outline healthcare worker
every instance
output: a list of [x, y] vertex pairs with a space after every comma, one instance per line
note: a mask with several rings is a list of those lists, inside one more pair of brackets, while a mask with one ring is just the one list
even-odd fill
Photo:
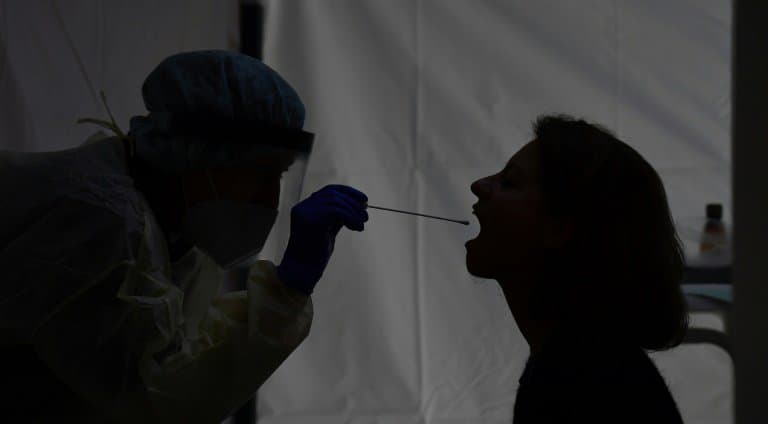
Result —
[[[161, 63], [146, 79], [142, 92], [149, 115], [133, 118], [128, 135], [92, 140], [77, 149], [44, 153], [0, 152], [0, 337], [3, 349], [2, 375], [5, 388], [0, 420], [14, 418], [32, 422], [157, 422], [218, 423], [243, 404], [307, 336], [313, 312], [310, 296], [333, 252], [335, 237], [343, 226], [361, 232], [367, 219], [365, 195], [347, 186], [328, 186], [293, 207], [289, 216], [285, 212], [298, 200], [306, 161], [312, 147], [312, 135], [302, 131], [305, 113], [298, 95], [278, 74], [254, 58], [230, 52], [204, 51], [173, 55]], [[219, 294], [223, 271], [249, 265], [247, 291]], [[285, 236], [287, 243], [280, 265], [256, 259], [269, 238]], [[279, 227], [278, 210], [289, 225], [291, 229]]]

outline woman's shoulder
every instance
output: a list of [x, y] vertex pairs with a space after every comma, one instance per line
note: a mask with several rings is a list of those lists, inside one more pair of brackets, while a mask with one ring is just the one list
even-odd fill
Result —
[[582, 385], [589, 382], [617, 386], [626, 385], [632, 388], [641, 388], [643, 383], [651, 384], [664, 382], [656, 367], [646, 352], [640, 347], [624, 342], [619, 338], [600, 337], [583, 332], [575, 331], [556, 335], [539, 354], [532, 356], [528, 365], [533, 373], [540, 374], [539, 378], [556, 379]]
[[642, 418], [641, 422], [681, 422], [679, 412], [663, 378], [647, 354], [642, 348], [619, 342], [606, 340], [596, 340], [586, 335], [570, 335], [548, 345], [541, 353], [530, 358], [523, 375], [520, 388], [535, 404], [538, 397], [551, 407], [574, 419], [588, 417], [595, 422], [600, 422], [601, 416], [607, 420], [625, 417], [615, 422], [632, 422], [624, 420], [632, 414]]

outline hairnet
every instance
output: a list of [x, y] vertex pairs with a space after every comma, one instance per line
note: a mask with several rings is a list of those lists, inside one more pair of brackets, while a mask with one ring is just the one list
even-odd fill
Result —
[[143, 84], [142, 93], [149, 115], [132, 118], [129, 136], [134, 140], [136, 157], [153, 168], [170, 172], [181, 172], [191, 168], [217, 165], [246, 157], [252, 152], [258, 152], [265, 144], [279, 148], [281, 143], [307, 135], [302, 131], [305, 115], [304, 105], [292, 87], [273, 70], [257, 59], [240, 53], [221, 51], [198, 51], [173, 55], [164, 60], [152, 71]]

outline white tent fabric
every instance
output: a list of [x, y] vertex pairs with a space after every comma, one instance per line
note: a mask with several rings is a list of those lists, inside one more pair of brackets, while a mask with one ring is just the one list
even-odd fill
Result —
[[[369, 194], [371, 203], [468, 219], [473, 197], [469, 191], [470, 181], [494, 171], [529, 138], [529, 121], [542, 112], [567, 112], [602, 122], [638, 149], [662, 172], [676, 217], [682, 221], [700, 214], [706, 201], [730, 203], [729, 110], [730, 3], [726, 0], [630, 1], [625, 0], [541, 1], [331, 0], [320, 1], [276, 0], [269, 1], [267, 62], [285, 75], [307, 102], [309, 129], [318, 132], [317, 148], [311, 164], [306, 193], [330, 182], [353, 184]], [[509, 423], [518, 379], [527, 350], [493, 282], [475, 283], [463, 268], [463, 243], [475, 229], [373, 211], [365, 233], [342, 233], [330, 267], [315, 294], [316, 318], [310, 337], [264, 387], [259, 396], [260, 423]], [[139, 88], [144, 77], [165, 56], [183, 50], [236, 47], [236, 1], [230, 0], [123, 1], [119, 0], [0, 0], [0, 149], [43, 151], [73, 147], [95, 131], [93, 127], [73, 124], [78, 117], [106, 117], [95, 92], [103, 88], [119, 124], [126, 129], [129, 117], [143, 111]], [[687, 346], [655, 356], [689, 423], [731, 423], [731, 370], [728, 357], [714, 347]], [[703, 316], [706, 325], [722, 326], [714, 317]]]
[[76, 125], [75, 121], [82, 117], [108, 118], [97, 92], [103, 90], [120, 126], [127, 131], [129, 117], [145, 112], [141, 96], [141, 84], [150, 71], [168, 55], [186, 50], [209, 49], [238, 49], [237, 1], [193, 0], [156, 1], [88, 0], [1, 0], [0, 5], [0, 124], [0, 149], [31, 151], [59, 150], [80, 144], [98, 129], [90, 125]]
[[[662, 173], [675, 217], [681, 222], [701, 214], [707, 202], [730, 204], [729, 116], [730, 112], [730, 2], [726, 0], [632, 1], [623, 0], [545, 1], [330, 0], [324, 1], [276, 0], [268, 2], [266, 60], [297, 88], [307, 104], [309, 129], [319, 134], [305, 193], [329, 183], [348, 183], [368, 193], [372, 204], [468, 219], [473, 199], [468, 186], [475, 179], [499, 170], [509, 156], [531, 138], [530, 121], [541, 113], [564, 112], [601, 122], [637, 149]], [[342, 233], [328, 272], [315, 293], [316, 317], [310, 337], [260, 390], [259, 423], [510, 423], [517, 382], [528, 351], [493, 281], [476, 284], [464, 268], [464, 242], [470, 234], [458, 225], [372, 211], [364, 234]], [[687, 346], [654, 356], [675, 395], [687, 423], [731, 423], [731, 365], [727, 355], [712, 346]], [[715, 317], [703, 316], [708, 325], [722, 325]]]

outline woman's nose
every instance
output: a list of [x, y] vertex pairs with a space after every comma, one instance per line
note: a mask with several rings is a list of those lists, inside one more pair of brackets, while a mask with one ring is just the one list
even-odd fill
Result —
[[471, 184], [471, 189], [472, 193], [476, 195], [478, 198], [482, 198], [486, 196], [489, 192], [489, 184], [488, 177], [480, 179]]

